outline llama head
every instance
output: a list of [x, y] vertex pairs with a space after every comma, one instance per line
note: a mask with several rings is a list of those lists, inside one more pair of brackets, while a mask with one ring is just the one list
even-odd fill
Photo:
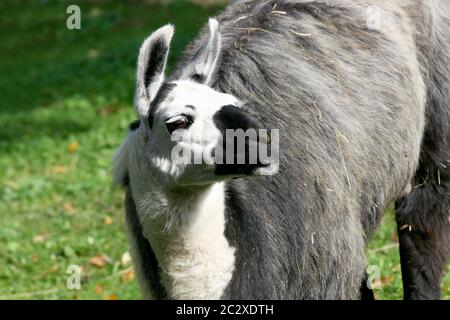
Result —
[[238, 97], [217, 91], [211, 87], [220, 55], [221, 39], [218, 22], [210, 18], [208, 35], [202, 46], [193, 56], [190, 62], [182, 70], [179, 77], [172, 81], [165, 81], [165, 71], [171, 40], [175, 29], [170, 25], [165, 26], [156, 31], [144, 41], [139, 53], [137, 73], [136, 108], [139, 116], [140, 126], [134, 133], [143, 143], [133, 151], [141, 153], [139, 159], [148, 163], [151, 170], [159, 176], [176, 184], [185, 185], [207, 184], [243, 175], [264, 175], [276, 171], [277, 162], [270, 159], [263, 158], [258, 155], [260, 148], [269, 145], [270, 136], [259, 121], [241, 108], [242, 104]]

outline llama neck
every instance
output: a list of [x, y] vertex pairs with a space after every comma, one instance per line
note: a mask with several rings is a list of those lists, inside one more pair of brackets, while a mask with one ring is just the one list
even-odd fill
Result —
[[[159, 194], [150, 201], [144, 203], [153, 203], [151, 210], [160, 210], [155, 218], [147, 220], [143, 219], [144, 236], [149, 240], [157, 258], [161, 271], [161, 281], [170, 298], [183, 299], [219, 299], [231, 279], [234, 267], [234, 249], [229, 244], [224, 234], [225, 224], [225, 196], [224, 183], [217, 183], [189, 194], [178, 192], [169, 195], [165, 194]], [[167, 217], [175, 218], [175, 221], [168, 221]], [[142, 212], [141, 217], [145, 217], [146, 213]]]

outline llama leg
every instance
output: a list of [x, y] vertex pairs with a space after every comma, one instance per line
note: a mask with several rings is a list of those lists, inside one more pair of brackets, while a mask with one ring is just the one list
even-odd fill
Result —
[[419, 61], [427, 69], [424, 73], [424, 80], [427, 87], [426, 126], [422, 142], [422, 147], [419, 166], [414, 179], [414, 190], [396, 203], [396, 210], [400, 247], [400, 251], [405, 299], [438, 299], [440, 295], [440, 281], [442, 277], [449, 251], [450, 243], [450, 93], [450, 76], [448, 72], [448, 62], [450, 58], [450, 43], [447, 30], [450, 26], [450, 21], [446, 13], [450, 8], [449, 1], [424, 1], [420, 6], [421, 13], [415, 21], [420, 34], [418, 39]]
[[440, 299], [440, 284], [450, 247], [450, 183], [441, 185], [427, 184], [417, 188], [396, 203], [396, 217], [398, 228], [402, 274], [405, 299]]

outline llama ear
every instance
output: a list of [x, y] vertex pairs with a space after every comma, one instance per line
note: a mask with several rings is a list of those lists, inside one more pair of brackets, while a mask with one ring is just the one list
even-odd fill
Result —
[[203, 84], [210, 85], [213, 81], [213, 77], [220, 54], [221, 46], [221, 36], [219, 28], [219, 22], [215, 19], [211, 18], [208, 23], [209, 31], [208, 38], [194, 55], [191, 62], [183, 72], [181, 78], [190, 79]]
[[150, 102], [154, 99], [164, 80], [164, 73], [167, 61], [169, 51], [170, 43], [174, 33], [174, 27], [171, 25], [166, 25], [153, 33], [144, 41], [140, 49], [138, 60], [137, 73], [137, 105], [138, 113], [144, 116], [147, 114]]

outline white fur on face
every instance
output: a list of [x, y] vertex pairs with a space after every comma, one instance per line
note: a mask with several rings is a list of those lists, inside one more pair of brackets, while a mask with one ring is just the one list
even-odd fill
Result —
[[[159, 105], [155, 111], [151, 128], [148, 134], [149, 140], [146, 150], [149, 160], [156, 170], [185, 184], [209, 183], [217, 179], [213, 172], [215, 167], [202, 164], [193, 164], [183, 165], [172, 160], [172, 152], [177, 144], [187, 151], [195, 151], [195, 154], [210, 154], [211, 150], [215, 148], [219, 141], [221, 133], [214, 123], [214, 114], [226, 105], [238, 105], [238, 99], [231, 95], [218, 92], [205, 85], [188, 80], [182, 80], [172, 83], [176, 86]], [[172, 141], [172, 137], [166, 127], [166, 122], [176, 118], [182, 115], [186, 115], [192, 118], [193, 122], [188, 129], [183, 131], [180, 137], [181, 142]]]
[[[206, 184], [218, 181], [219, 177], [214, 174], [214, 167], [203, 164], [197, 164], [183, 165], [172, 161], [172, 151], [178, 144], [187, 150], [200, 151], [199, 153], [208, 154], [218, 144], [221, 134], [214, 122], [213, 115], [225, 105], [237, 105], [241, 104], [237, 98], [231, 95], [218, 92], [205, 85], [188, 80], [174, 81], [175, 87], [159, 105], [154, 115], [151, 130], [145, 125], [141, 125], [137, 131], [130, 133], [128, 138], [123, 143], [114, 156], [113, 161], [113, 168], [114, 184], [120, 184], [125, 177], [129, 166], [128, 154], [131, 147], [132, 157], [138, 157], [140, 163], [146, 162], [149, 170], [146, 174], [150, 174], [162, 184], [173, 182], [178, 183], [180, 179], [184, 177], [183, 184]], [[193, 119], [193, 123], [185, 132], [189, 139], [184, 139], [180, 142], [172, 141], [172, 137], [164, 122], [181, 114], [190, 115]], [[135, 142], [130, 142], [131, 136]]]
[[[183, 113], [194, 116], [194, 122], [190, 129], [195, 135], [203, 136], [207, 139], [208, 134], [217, 130], [213, 122], [213, 115], [225, 105], [238, 105], [238, 99], [231, 95], [218, 92], [205, 85], [199, 84], [189, 80], [181, 80], [173, 83], [177, 86], [172, 90], [166, 99], [159, 106], [155, 116], [161, 119], [168, 119]], [[185, 107], [190, 106], [196, 108], [194, 110]], [[162, 124], [161, 120], [158, 124]]]

